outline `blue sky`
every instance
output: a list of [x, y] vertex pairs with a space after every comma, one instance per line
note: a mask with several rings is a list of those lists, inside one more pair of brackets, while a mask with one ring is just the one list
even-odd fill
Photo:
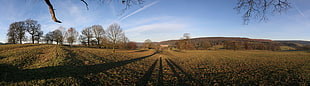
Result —
[[124, 5], [120, 4], [120, 0], [116, 0], [109, 3], [104, 3], [96, 1], [86, 0], [90, 6], [88, 11], [85, 6], [80, 0], [50, 0], [56, 10], [56, 17], [63, 22], [59, 24], [52, 21], [47, 7], [43, 0], [0, 0], [1, 5], [0, 6], [0, 42], [6, 42], [7, 38], [6, 34], [10, 24], [16, 21], [22, 21], [28, 19], [33, 19], [38, 21], [42, 26], [42, 30], [46, 33], [54, 30], [61, 26], [67, 28], [73, 27], [80, 31], [85, 28], [94, 25], [102, 25], [106, 29], [111, 24], [115, 22], [120, 24], [126, 35], [131, 41], [142, 42], [147, 39], [151, 39], [153, 41], [162, 41], [167, 40], [180, 39], [184, 33], [190, 33], [191, 38], [200, 37], [238, 37], [257, 38], [277, 40], [306, 40], [310, 41], [310, 5], [309, 7], [310, 0], [291, 0], [292, 8], [280, 15], [269, 16], [269, 20], [265, 23], [252, 21], [249, 25], [244, 25], [241, 16], [243, 15], [237, 13], [233, 8], [235, 7], [237, 0], [145, 0], [144, 7], [137, 5], [132, 7], [121, 15]]

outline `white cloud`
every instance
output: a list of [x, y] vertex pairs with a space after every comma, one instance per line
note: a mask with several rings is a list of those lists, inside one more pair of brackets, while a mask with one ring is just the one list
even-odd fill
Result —
[[184, 21], [175, 22], [177, 21], [171, 21], [163, 20], [155, 22], [150, 20], [157, 20], [157, 18], [156, 18], [149, 20], [144, 20], [149, 22], [144, 23], [137, 23], [135, 26], [137, 27], [133, 27], [125, 30], [126, 36], [127, 36], [131, 39], [129, 40], [135, 41], [142, 42], [146, 39], [150, 39], [153, 41], [161, 41], [166, 40], [179, 38], [187, 29], [190, 25], [187, 23], [182, 22]]

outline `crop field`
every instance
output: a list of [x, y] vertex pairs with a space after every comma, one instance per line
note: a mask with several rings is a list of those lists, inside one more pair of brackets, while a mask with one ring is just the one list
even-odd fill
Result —
[[83, 47], [74, 47], [54, 45], [45, 45], [26, 44], [22, 45], [0, 45], [0, 85], [70, 85], [139, 85], [160, 85], [173, 86], [177, 85], [194, 86], [217, 85], [295, 85], [310, 86], [310, 53], [305, 51], [272, 51], [252, 50], [248, 51], [214, 50], [188, 50], [180, 51], [164, 50], [161, 52], [155, 52], [155, 50], [117, 50], [116, 53], [111, 53], [112, 51], [108, 49], [91, 48]]

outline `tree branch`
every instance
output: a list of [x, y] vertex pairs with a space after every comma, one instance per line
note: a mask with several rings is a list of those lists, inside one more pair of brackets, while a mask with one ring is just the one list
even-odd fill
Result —
[[86, 6], [87, 10], [89, 10], [88, 5], [88, 4], [85, 0], [81, 0]]
[[244, 24], [248, 24], [252, 18], [255, 19], [256, 19], [260, 22], [266, 22], [268, 20], [268, 16], [273, 16], [273, 15], [278, 13], [281, 14], [281, 13], [286, 11], [287, 9], [291, 8], [289, 1], [290, 0], [239, 0], [236, 7], [233, 9], [237, 10], [238, 13], [243, 13], [242, 19], [243, 17]]
[[54, 10], [52, 4], [51, 5], [50, 0], [44, 0], [47, 5], [48, 5], [51, 16], [54, 22], [61, 23], [63, 22], [60, 21], [56, 19], [58, 18], [56, 18]]

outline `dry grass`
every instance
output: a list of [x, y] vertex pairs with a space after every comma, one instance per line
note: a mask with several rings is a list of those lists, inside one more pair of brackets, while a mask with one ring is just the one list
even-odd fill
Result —
[[193, 86], [202, 85], [309, 85], [310, 81], [310, 53], [301, 51], [287, 52], [283, 52], [261, 51], [257, 50], [249, 51], [211, 50], [188, 50], [179, 52], [173, 51], [166, 51], [156, 54], [154, 50], [117, 50], [117, 52], [113, 54], [111, 50], [105, 49], [78, 47], [72, 47], [53, 45], [30, 45], [8, 45], [0, 46], [0, 73], [0, 85], [195, 85]]

